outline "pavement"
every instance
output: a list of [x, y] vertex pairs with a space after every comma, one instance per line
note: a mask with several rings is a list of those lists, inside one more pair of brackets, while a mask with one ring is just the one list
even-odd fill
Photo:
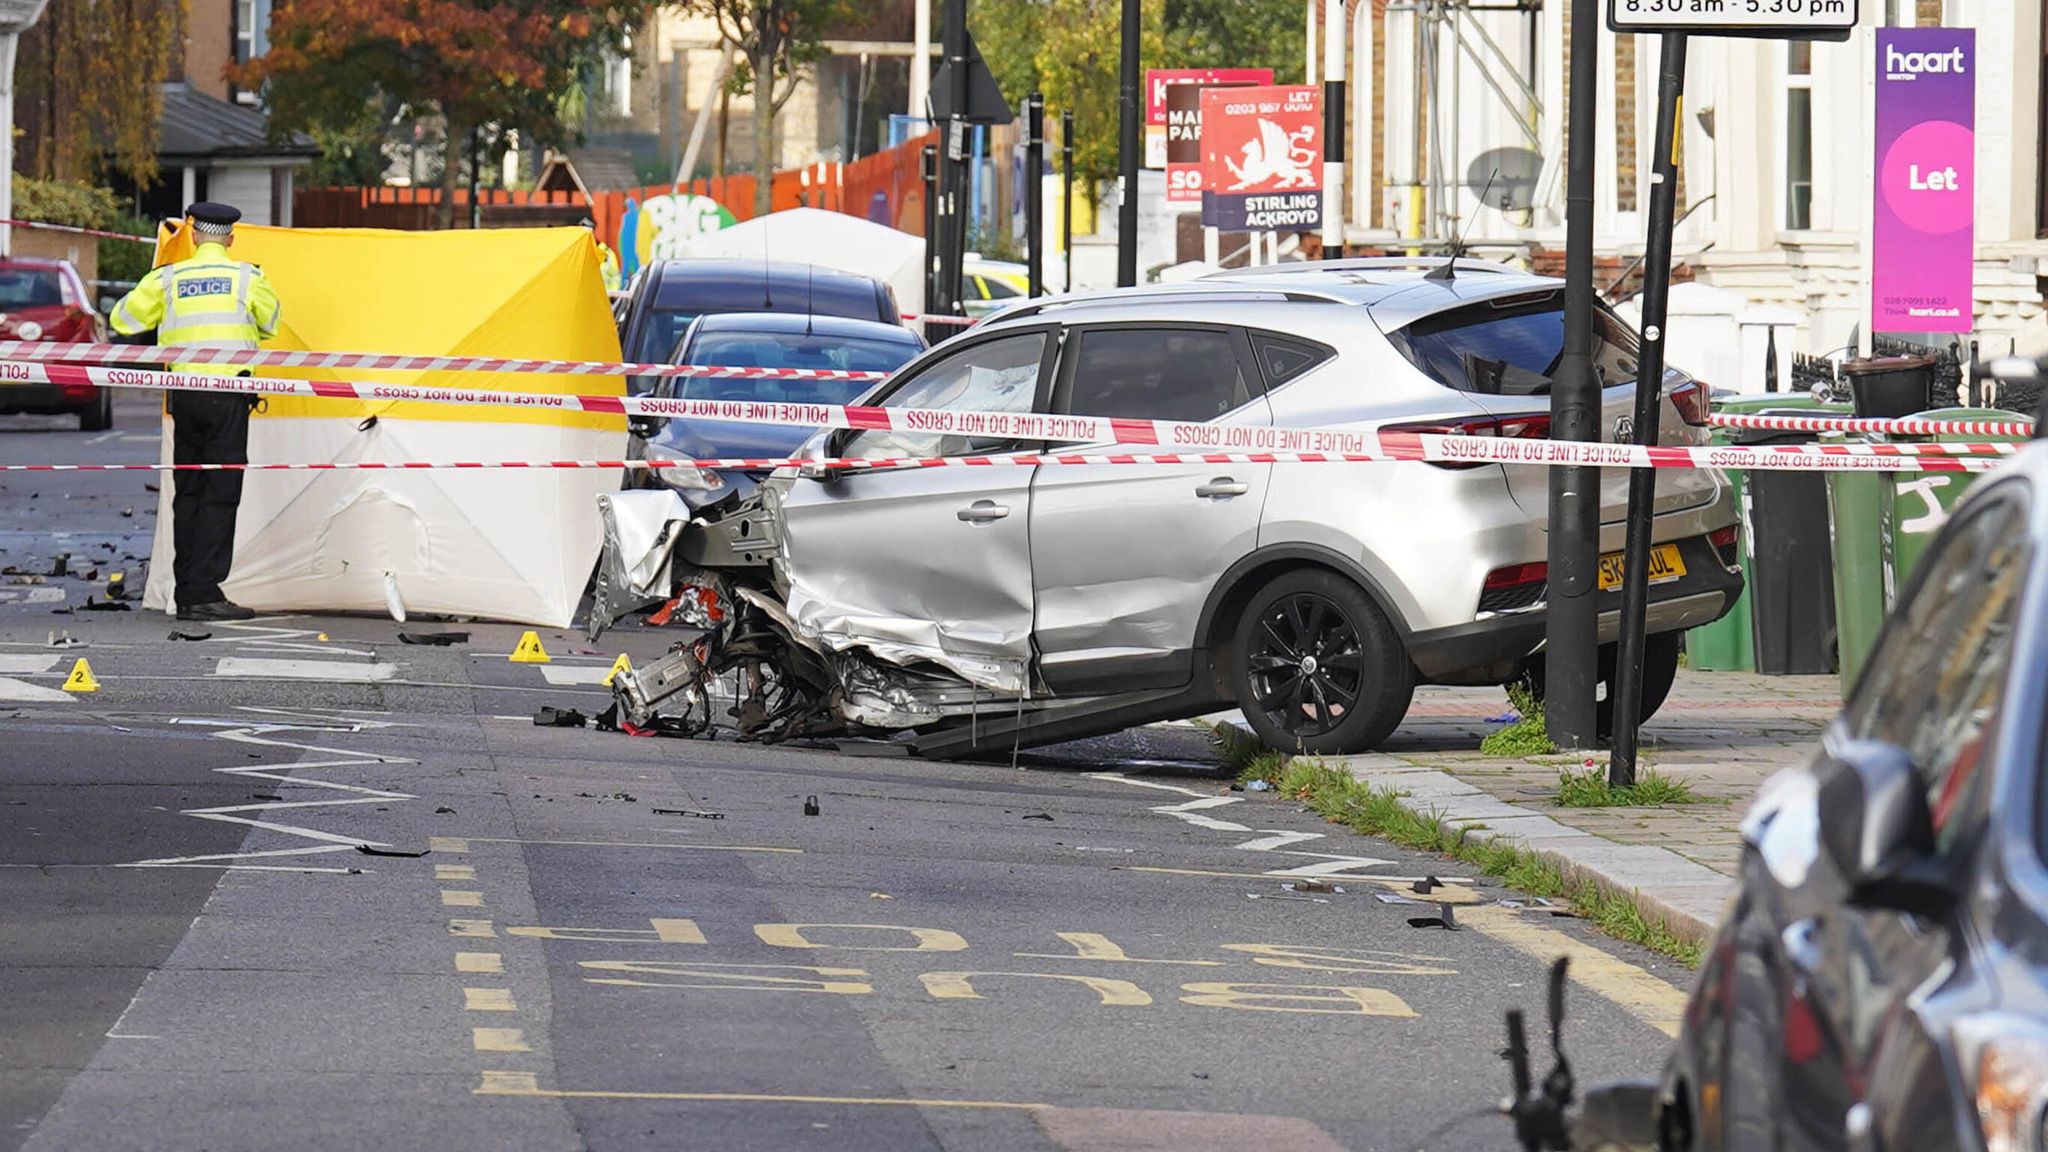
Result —
[[[519, 627], [465, 623], [466, 644], [409, 647], [388, 619], [301, 615], [195, 628], [146, 611], [84, 611], [117, 562], [138, 586], [154, 502], [143, 474], [0, 474], [0, 565], [44, 571], [59, 550], [102, 560], [99, 575], [0, 587], [0, 997], [0, 1150], [357, 1148], [1065, 1149], [1074, 1152], [1504, 1148], [1502, 1014], [1515, 1006], [1539, 1016], [1549, 963], [1574, 958], [1565, 1044], [1581, 1083], [1655, 1071], [1682, 1016], [1689, 971], [1446, 863], [1338, 830], [1283, 797], [1238, 792], [1196, 729], [1164, 726], [989, 762], [944, 764], [860, 754], [872, 749], [661, 740], [532, 725], [538, 705], [602, 707], [601, 675], [620, 651], [644, 661], [668, 643], [660, 630], [624, 629], [589, 647], [574, 634], [542, 629], [551, 663], [509, 663]], [[112, 438], [82, 436], [60, 421], [0, 420], [0, 463], [150, 457], [149, 409], [125, 403]], [[1400, 758], [1453, 755], [1481, 698], [1442, 712], [1431, 694], [1395, 747]], [[77, 659], [90, 660], [98, 691], [61, 690]]]
[[[1436, 811], [1458, 824], [1516, 840], [1574, 874], [1629, 898], [1684, 939], [1700, 941], [1710, 936], [1734, 890], [1741, 848], [1740, 823], [1760, 785], [1774, 773], [1804, 761], [1842, 704], [1838, 678], [1681, 670], [1669, 700], [1643, 728], [1640, 764], [1690, 786], [1701, 802], [1665, 807], [1566, 808], [1556, 804], [1560, 771], [1581, 771], [1589, 758], [1572, 754], [1509, 760], [1481, 754], [1480, 745], [1508, 709], [1499, 690], [1425, 688], [1395, 738], [1378, 753], [1339, 761], [1358, 779], [1402, 793], [1404, 805], [1418, 811]], [[1605, 753], [1589, 760], [1604, 772]]]

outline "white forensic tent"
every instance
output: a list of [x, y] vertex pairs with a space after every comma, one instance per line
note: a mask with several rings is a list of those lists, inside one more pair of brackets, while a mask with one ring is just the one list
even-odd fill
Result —
[[919, 313], [925, 308], [923, 280], [924, 242], [922, 238], [855, 216], [813, 208], [797, 208], [780, 211], [687, 239], [680, 249], [683, 257], [762, 259], [807, 262], [822, 267], [873, 276], [891, 285], [901, 311]]
[[[385, 613], [387, 575], [407, 611], [568, 627], [593, 569], [601, 538], [596, 496], [620, 487], [617, 470], [249, 472], [240, 508], [228, 598], [260, 611], [319, 610]], [[621, 355], [590, 231], [577, 227], [412, 233], [349, 229], [289, 229], [238, 227], [233, 256], [261, 265], [283, 300], [282, 329], [266, 348], [616, 361]], [[251, 462], [434, 461], [618, 459], [625, 455], [625, 418], [617, 414], [272, 396], [250, 421]], [[623, 394], [620, 377], [262, 368], [255, 374], [552, 393]], [[163, 484], [145, 607], [172, 609], [172, 480]], [[186, 236], [166, 232], [158, 259], [176, 260], [191, 251]], [[165, 418], [163, 459], [171, 458], [170, 421]]]

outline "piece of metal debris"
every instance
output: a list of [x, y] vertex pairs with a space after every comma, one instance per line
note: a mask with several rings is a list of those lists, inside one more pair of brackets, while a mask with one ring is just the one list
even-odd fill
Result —
[[533, 722], [535, 726], [582, 728], [586, 725], [588, 718], [577, 709], [562, 709], [551, 706], [541, 706], [534, 715]]
[[1451, 904], [1437, 904], [1438, 915], [1431, 917], [1410, 917], [1407, 922], [1412, 928], [1440, 928], [1454, 931], [1458, 929], [1453, 908]]
[[48, 647], [55, 649], [83, 648], [87, 646], [85, 642], [71, 636], [67, 629], [60, 632], [54, 630], [49, 634]]
[[131, 610], [131, 606], [128, 602], [116, 600], [96, 602], [92, 596], [88, 596], [84, 604], [80, 606], [80, 610], [105, 612], [114, 611], [126, 612]]
[[456, 810], [451, 807], [445, 806], [440, 806], [435, 809], [435, 814], [455, 814]]
[[449, 646], [466, 643], [470, 640], [470, 632], [438, 632], [432, 633], [410, 632], [399, 632], [399, 638], [402, 644], [425, 646]]
[[1246, 893], [1247, 899], [1256, 900], [1274, 900], [1328, 904], [1328, 899], [1305, 896], [1272, 894]]
[[820, 814], [821, 810], [819, 805], [817, 796], [811, 795], [806, 798], [803, 807], [803, 814], [806, 816], [816, 816]]
[[1330, 892], [1343, 893], [1343, 888], [1326, 879], [1312, 877], [1283, 883], [1282, 887], [1288, 891], [1326, 893]]
[[1389, 891], [1375, 892], [1373, 897], [1381, 903], [1400, 905], [1422, 905], [1428, 902], [1415, 900], [1405, 895]]
[[425, 849], [418, 851], [408, 851], [373, 847], [368, 844], [357, 844], [356, 849], [359, 853], [372, 856], [407, 858], [416, 858], [426, 856], [432, 849]]
[[1429, 894], [1437, 887], [1441, 886], [1443, 882], [1432, 875], [1427, 875], [1422, 878], [1413, 882], [1411, 886], [1412, 891], [1419, 894]]
[[172, 641], [184, 641], [197, 642], [211, 640], [212, 632], [193, 632], [174, 630], [168, 634], [168, 639]]
[[1049, 813], [1042, 812], [1038, 813], [1025, 815], [1020, 819], [1029, 820], [1038, 820], [1050, 822], [1055, 818]]
[[699, 810], [684, 808], [674, 808], [652, 807], [651, 812], [655, 814], [671, 815], [712, 820], [723, 820], [725, 816], [723, 812]]

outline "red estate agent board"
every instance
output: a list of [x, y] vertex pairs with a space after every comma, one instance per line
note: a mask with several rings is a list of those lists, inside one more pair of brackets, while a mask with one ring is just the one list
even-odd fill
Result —
[[1227, 232], [1316, 230], [1322, 226], [1322, 101], [1319, 87], [1300, 85], [1205, 90], [1201, 98], [1203, 172], [1202, 223]]
[[1179, 86], [1220, 84], [1269, 85], [1273, 83], [1273, 70], [1265, 68], [1203, 68], [1199, 69], [1151, 69], [1146, 72], [1145, 93], [1145, 167], [1155, 169], [1168, 165], [1168, 92]]

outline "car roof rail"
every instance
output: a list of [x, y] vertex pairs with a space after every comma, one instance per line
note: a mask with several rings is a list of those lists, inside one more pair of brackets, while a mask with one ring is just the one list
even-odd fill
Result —
[[1311, 290], [1258, 288], [1232, 284], [1185, 281], [1176, 284], [1047, 297], [1003, 309], [989, 318], [990, 323], [999, 320], [1006, 322], [1040, 314], [1049, 309], [1096, 305], [1135, 304], [1194, 297], [1207, 301], [1273, 301], [1354, 304], [1358, 302], [1335, 293]]
[[[1452, 260], [1447, 256], [1381, 256], [1377, 257], [1358, 257], [1264, 265], [1252, 268], [1224, 269], [1203, 275], [1200, 280], [1246, 279], [1269, 276], [1323, 272], [1433, 270]], [[1525, 270], [1499, 262], [1479, 260], [1460, 255], [1456, 260], [1457, 270], [1501, 274], [1525, 274]]]

